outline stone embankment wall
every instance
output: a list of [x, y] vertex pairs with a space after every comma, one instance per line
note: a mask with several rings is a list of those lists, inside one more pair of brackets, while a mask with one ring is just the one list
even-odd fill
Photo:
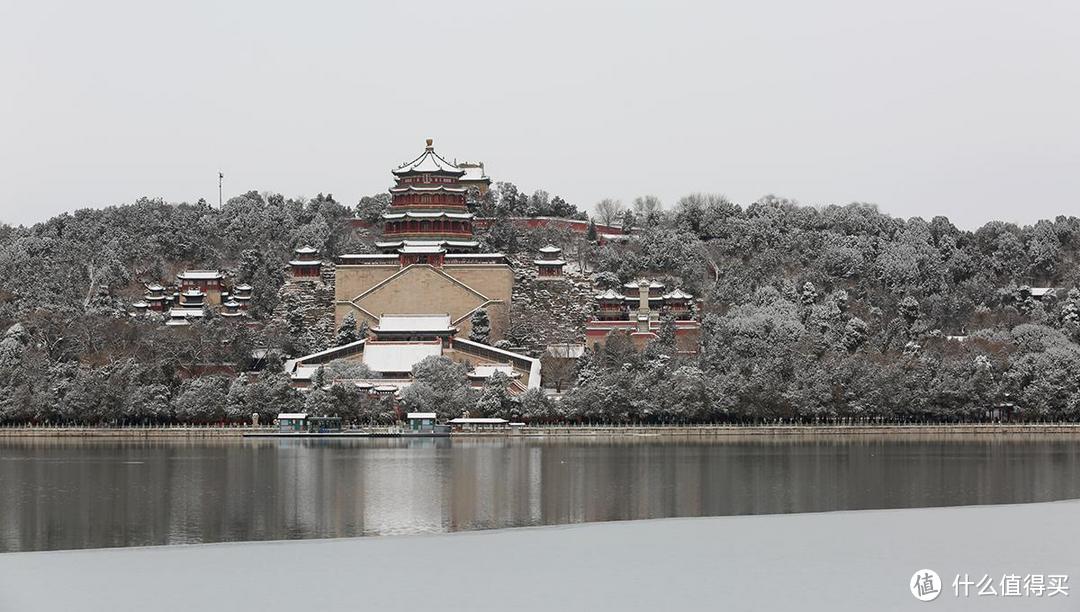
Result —
[[0, 438], [11, 437], [52, 437], [75, 438], [123, 438], [127, 439], [150, 438], [237, 438], [248, 432], [262, 432], [275, 431], [271, 429], [258, 429], [243, 427], [158, 427], [145, 428], [141, 427], [119, 428], [95, 427], [13, 427], [11, 428], [0, 428]]
[[961, 435], [1006, 434], [1067, 434], [1080, 435], [1080, 423], [1036, 424], [1006, 423], [988, 424], [944, 424], [890, 425], [829, 425], [807, 426], [783, 425], [754, 425], [750, 426], [714, 425], [661, 426], [655, 425], [629, 426], [542, 426], [521, 428], [520, 434], [531, 436], [699, 436], [787, 436], [886, 435], [915, 435], [938, 434]]
[[[571, 437], [689, 437], [723, 439], [736, 439], [740, 437], [758, 437], [792, 439], [803, 437], [928, 435], [971, 437], [987, 435], [1028, 435], [1032, 436], [1053, 435], [1080, 435], [1080, 423], [1042, 424], [1017, 424], [898, 425], [762, 426], [699, 425], [695, 426], [549, 426], [527, 427], [512, 431], [472, 432], [453, 433], [453, 437], [514, 437], [518, 438]], [[225, 427], [102, 428], [96, 427], [0, 427], [0, 437], [169, 438], [181, 437], [202, 438], [237, 438], [246, 433], [264, 433], [277, 431], [273, 428]]]

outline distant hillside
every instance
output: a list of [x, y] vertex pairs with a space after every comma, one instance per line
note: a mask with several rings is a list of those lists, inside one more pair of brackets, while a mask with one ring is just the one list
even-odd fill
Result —
[[[487, 248], [503, 250], [522, 263], [538, 245], [551, 241], [565, 248], [577, 284], [557, 291], [531, 286], [527, 271], [522, 271], [516, 340], [539, 351], [546, 342], [574, 340], [573, 322], [588, 316], [590, 286], [605, 288], [648, 275], [703, 298], [703, 346], [700, 355], [676, 355], [663, 339], [639, 355], [617, 340], [581, 362], [575, 387], [558, 406], [545, 405], [532, 418], [610, 420], [737, 420], [767, 418], [982, 418], [990, 407], [1004, 407], [1025, 418], [1075, 418], [1080, 415], [1080, 299], [1077, 287], [1080, 220], [1066, 216], [1024, 227], [994, 221], [975, 231], [958, 230], [946, 218], [898, 220], [863, 204], [812, 208], [769, 197], [743, 208], [716, 195], [689, 195], [667, 212], [655, 205], [631, 214], [608, 202], [607, 214], [633, 233], [626, 241], [598, 246], [579, 233], [550, 228], [523, 229], [508, 218], [561, 211], [580, 218], [577, 208], [541, 192], [526, 197], [503, 183], [470, 205], [496, 219], [476, 236]], [[280, 303], [284, 263], [295, 246], [311, 243], [330, 258], [339, 253], [371, 251], [373, 235], [346, 222], [349, 218], [375, 218], [388, 200], [379, 194], [348, 208], [327, 195], [303, 201], [251, 192], [229, 200], [222, 209], [144, 199], [130, 205], [65, 214], [30, 227], [0, 226], [0, 329], [9, 329], [0, 342], [0, 421], [149, 419], [212, 420], [228, 416], [177, 413], [178, 397], [213, 398], [230, 390], [230, 380], [211, 376], [206, 383], [190, 382], [209, 363], [249, 368], [254, 347], [276, 355], [301, 352], [327, 340], [328, 329], [313, 334]], [[253, 326], [227, 326], [214, 319], [179, 331], [127, 315], [144, 282], [170, 280], [177, 270], [190, 266], [224, 269], [230, 280], [254, 286]], [[239, 415], [259, 402], [231, 403]]]

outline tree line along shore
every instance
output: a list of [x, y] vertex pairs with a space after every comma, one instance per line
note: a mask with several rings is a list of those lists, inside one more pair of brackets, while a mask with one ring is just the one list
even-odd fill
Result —
[[[144, 199], [131, 204], [64, 214], [30, 227], [0, 225], [0, 367], [0, 424], [141, 425], [242, 423], [258, 412], [265, 423], [279, 412], [307, 410], [361, 424], [391, 425], [405, 410], [434, 411], [443, 419], [469, 414], [540, 423], [686, 424], [786, 419], [806, 423], [843, 419], [947, 423], [1006, 419], [1019, 422], [1080, 421], [1080, 218], [1063, 216], [1026, 226], [994, 221], [972, 231], [957, 228], [944, 217], [898, 219], [865, 204], [812, 207], [769, 195], [744, 207], [712, 194], [692, 194], [668, 207], [647, 196], [627, 206], [610, 200], [597, 207], [597, 223], [620, 224], [631, 233], [625, 241], [599, 243], [594, 235], [512, 225], [511, 217], [538, 215], [582, 216], [577, 207], [539, 190], [528, 196], [510, 183], [498, 183], [486, 195], [470, 197], [470, 208], [495, 220], [476, 234], [484, 248], [514, 255], [551, 242], [560, 245], [601, 291], [646, 276], [701, 296], [701, 348], [696, 354], [680, 353], [665, 331], [642, 351], [617, 334], [565, 372], [548, 372], [562, 381], [556, 398], [537, 389], [515, 397], [496, 385], [473, 389], [446, 359], [434, 358], [417, 366], [413, 384], [396, 405], [336, 383], [302, 394], [281, 371], [283, 359], [335, 345], [341, 330], [291, 317], [282, 264], [297, 245], [313, 244], [327, 255], [370, 251], [372, 237], [349, 220], [376, 216], [388, 203], [383, 193], [347, 207], [326, 194], [303, 200], [249, 191], [217, 208]], [[234, 280], [255, 286], [250, 325], [228, 325], [214, 316], [178, 330], [129, 314], [146, 278], [162, 277], [193, 264], [225, 270]], [[542, 343], [552, 315], [535, 309], [517, 313], [508, 339], [518, 347]], [[224, 374], [204, 364], [230, 364]]]

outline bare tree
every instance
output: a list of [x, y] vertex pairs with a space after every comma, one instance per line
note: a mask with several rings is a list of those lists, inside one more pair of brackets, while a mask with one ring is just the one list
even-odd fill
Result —
[[623, 210], [623, 206], [620, 200], [605, 198], [596, 204], [596, 213], [603, 225], [613, 225], [615, 221], [619, 218]]
[[633, 210], [638, 217], [643, 219], [654, 213], [659, 213], [663, 207], [661, 200], [657, 196], [651, 195], [645, 195], [634, 198], [633, 205]]
[[549, 345], [545, 353], [541, 358], [543, 381], [548, 388], [554, 387], [556, 391], [560, 393], [573, 381], [576, 376], [579, 359], [583, 353], [582, 345], [561, 343]]

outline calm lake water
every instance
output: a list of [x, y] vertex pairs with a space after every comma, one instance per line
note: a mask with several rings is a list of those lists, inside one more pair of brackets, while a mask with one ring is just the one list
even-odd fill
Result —
[[1047, 501], [1080, 497], [1080, 437], [950, 437], [892, 438], [840, 437], [808, 441], [757, 437], [721, 441], [646, 437], [622, 439], [568, 439], [194, 440], [142, 441], [0, 438], [0, 551], [15, 551], [419, 533], [661, 517], [726, 515]]

